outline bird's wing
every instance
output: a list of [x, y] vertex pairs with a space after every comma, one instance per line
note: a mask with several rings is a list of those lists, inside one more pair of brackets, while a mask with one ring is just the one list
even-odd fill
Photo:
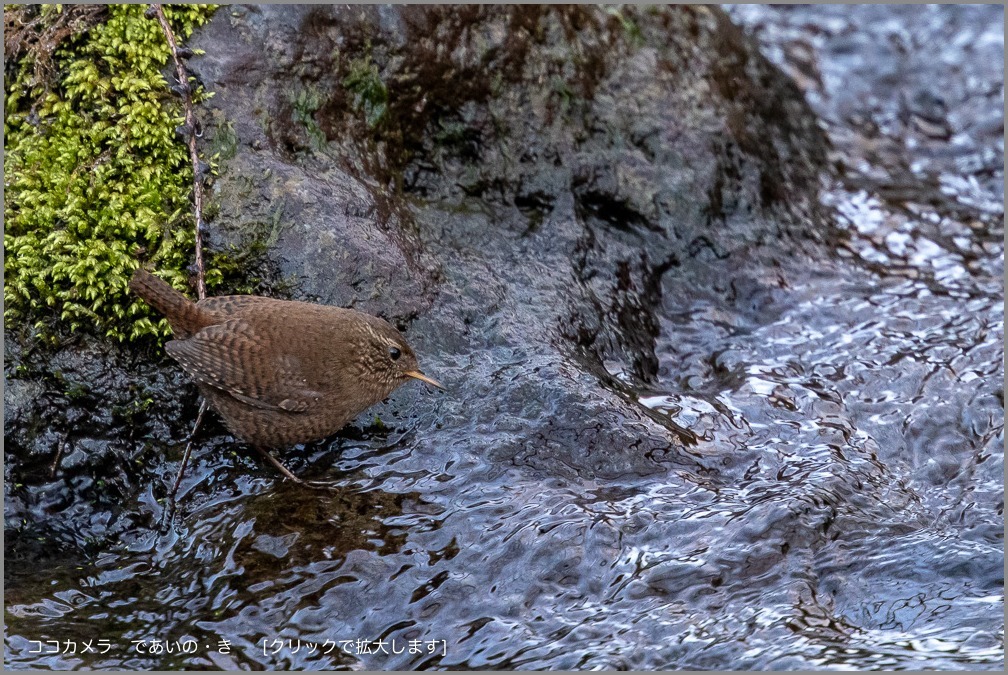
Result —
[[250, 324], [240, 319], [232, 319], [201, 329], [188, 339], [171, 341], [166, 344], [167, 351], [193, 379], [202, 384], [214, 387], [249, 405], [261, 408], [295, 413], [309, 411], [323, 395], [309, 384], [309, 374], [305, 373], [300, 360], [294, 355], [273, 349], [265, 349], [261, 338]]

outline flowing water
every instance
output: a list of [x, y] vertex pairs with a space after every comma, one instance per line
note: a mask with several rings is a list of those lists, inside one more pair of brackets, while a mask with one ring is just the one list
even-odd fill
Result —
[[[224, 447], [199, 452], [171, 528], [156, 527], [169, 515], [150, 489], [140, 511], [150, 522], [122, 528], [120, 546], [87, 557], [57, 556], [47, 568], [8, 574], [6, 588], [7, 667], [470, 668], [1003, 668], [1003, 10], [999, 8], [737, 7], [730, 12], [801, 85], [827, 127], [845, 178], [822, 195], [847, 235], [829, 261], [793, 258], [777, 286], [739, 286], [734, 310], [684, 284], [662, 294], [656, 382], [630, 391], [639, 419], [664, 419], [696, 435], [665, 474], [608, 478], [544, 476], [528, 469], [537, 453], [561, 456], [563, 449], [528, 448], [504, 460], [477, 451], [520, 428], [522, 411], [494, 409], [492, 382], [524, 377], [585, 378], [571, 363], [500, 346], [489, 365], [446, 357], [431, 370], [448, 381], [484, 376], [491, 385], [480, 400], [445, 402], [431, 415], [352, 433], [300, 460], [298, 467], [325, 466], [326, 489], [304, 490], [255, 471], [224, 474]], [[46, 640], [75, 641], [77, 654], [54, 648]], [[611, 363], [614, 380], [634, 381]]]

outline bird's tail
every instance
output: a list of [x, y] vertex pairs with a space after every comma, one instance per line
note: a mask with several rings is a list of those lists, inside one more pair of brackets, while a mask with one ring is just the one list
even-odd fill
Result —
[[177, 339], [187, 338], [210, 323], [205, 311], [200, 309], [194, 302], [173, 288], [166, 282], [141, 268], [136, 270], [129, 284], [131, 291], [160, 312], [167, 318]]

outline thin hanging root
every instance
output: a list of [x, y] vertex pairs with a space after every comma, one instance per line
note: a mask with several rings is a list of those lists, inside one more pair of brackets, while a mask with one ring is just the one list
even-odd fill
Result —
[[174, 62], [178, 84], [175, 91], [182, 97], [185, 115], [185, 123], [179, 128], [186, 129], [186, 140], [193, 169], [193, 200], [195, 223], [195, 263], [197, 275], [197, 293], [199, 301], [206, 298], [206, 292], [203, 247], [203, 232], [205, 228], [203, 220], [203, 181], [206, 171], [202, 169], [196, 145], [196, 141], [200, 128], [195, 114], [192, 96], [192, 89], [189, 85], [189, 76], [182, 62], [182, 55], [187, 52], [186, 48], [180, 48], [160, 3], [151, 3], [146, 15], [157, 20], [167, 40]]

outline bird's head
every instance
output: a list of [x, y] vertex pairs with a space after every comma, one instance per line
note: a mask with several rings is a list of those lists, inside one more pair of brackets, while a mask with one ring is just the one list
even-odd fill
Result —
[[363, 346], [361, 353], [361, 364], [364, 375], [379, 380], [388, 387], [390, 391], [412, 379], [420, 380], [439, 389], [445, 389], [440, 383], [421, 372], [415, 353], [401, 333], [389, 323], [381, 319], [376, 318], [366, 324]]

